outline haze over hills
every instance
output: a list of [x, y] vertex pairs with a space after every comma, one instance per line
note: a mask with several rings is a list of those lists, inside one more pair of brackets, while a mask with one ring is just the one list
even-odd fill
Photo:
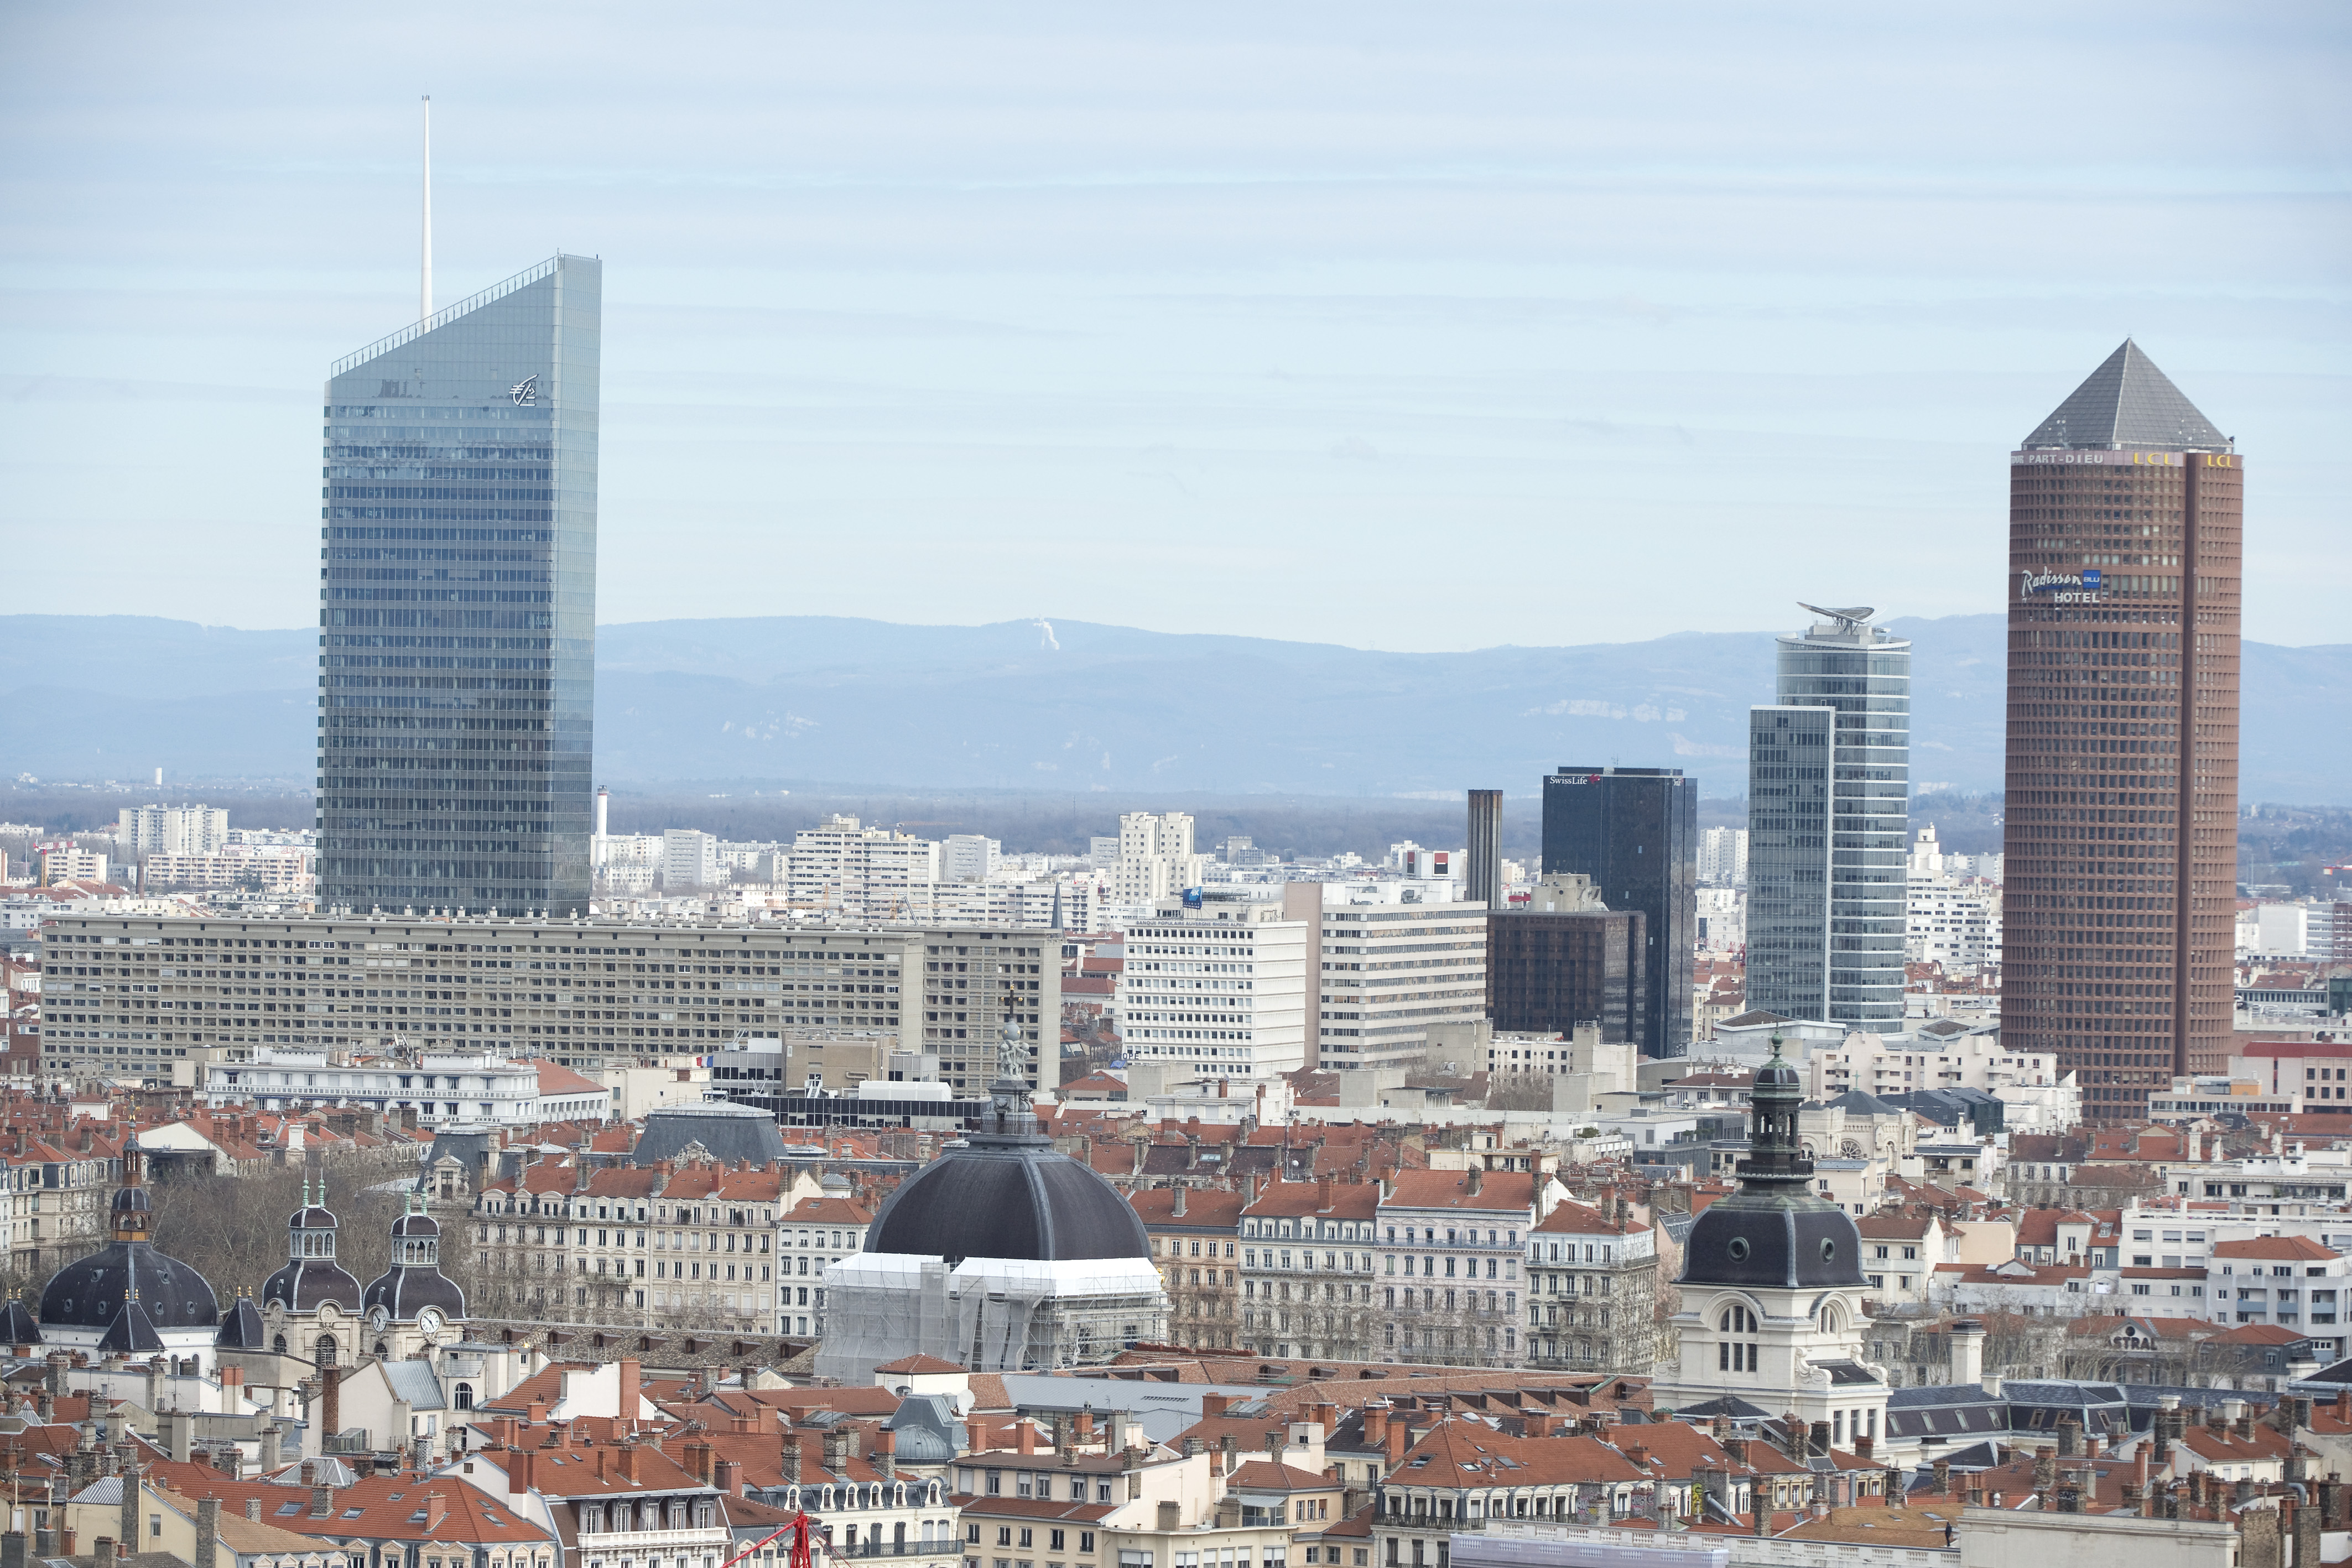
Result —
[[[1683, 632], [1641, 643], [1403, 654], [1255, 638], [1178, 635], [1069, 621], [922, 627], [814, 616], [614, 624], [598, 629], [598, 779], [621, 786], [716, 780], [1088, 792], [1096, 789], [1397, 796], [1497, 784], [1517, 796], [1563, 763], [1684, 767], [1714, 796], [1745, 792], [1744, 711], [1770, 695], [1773, 632]], [[314, 631], [236, 631], [152, 617], [0, 616], [0, 658], [11, 720], [0, 740], [0, 768], [53, 779], [140, 778], [160, 764], [173, 779], [310, 776], [317, 639]], [[2311, 804], [2352, 803], [2352, 644], [2297, 649], [2245, 644], [2244, 799]], [[1914, 778], [1919, 789], [1998, 790], [2001, 777], [2003, 617], [1990, 614], [1887, 622], [1915, 643]]]

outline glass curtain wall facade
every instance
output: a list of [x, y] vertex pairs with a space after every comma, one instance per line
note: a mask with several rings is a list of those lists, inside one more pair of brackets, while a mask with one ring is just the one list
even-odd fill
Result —
[[1881, 1033], [1900, 1031], [1904, 1013], [1910, 644], [1869, 624], [1867, 610], [1831, 613], [1805, 632], [1778, 639], [1777, 703], [1751, 709], [1747, 1001], [1751, 1008]]
[[561, 255], [335, 363], [326, 388], [322, 521], [319, 755], [320, 908], [584, 914], [589, 897], [601, 262]]
[[1541, 862], [1545, 874], [1577, 873], [1590, 877], [1608, 909], [1638, 912], [1644, 916], [1642, 974], [1646, 991], [1639, 1042], [1643, 1054], [1656, 1059], [1687, 1056], [1693, 1026], [1693, 980], [1696, 931], [1697, 782], [1678, 769], [1569, 767], [1544, 779]]
[[2231, 1044], [2244, 463], [2229, 441], [2127, 340], [2011, 454], [2004, 910], [2003, 1039], [2016, 1051], [2050, 1051], [2081, 1083], [2086, 1121], [2137, 1120], [2173, 1074], [2225, 1072]]

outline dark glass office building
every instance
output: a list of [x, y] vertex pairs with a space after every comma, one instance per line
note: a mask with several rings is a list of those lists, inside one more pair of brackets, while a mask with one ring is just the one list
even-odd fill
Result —
[[1544, 873], [1575, 873], [1591, 877], [1609, 909], [1639, 911], [1644, 917], [1643, 977], [1648, 993], [1639, 1040], [1643, 1054], [1656, 1058], [1686, 1056], [1692, 1033], [1694, 951], [1696, 929], [1696, 886], [1697, 782], [1676, 769], [1570, 767], [1544, 779], [1542, 861]]
[[601, 294], [600, 262], [561, 255], [336, 362], [325, 389], [318, 800], [320, 908], [584, 913], [588, 904]]
[[1807, 605], [1823, 618], [1806, 632], [1778, 639], [1777, 704], [1751, 708], [1747, 1001], [1751, 1009], [1881, 1033], [1899, 1032], [1904, 1016], [1910, 643], [1870, 624], [1871, 609], [1824, 610]]
[[1487, 923], [1488, 1011], [1495, 1031], [1570, 1034], [1579, 1024], [1599, 1023], [1604, 1041], [1641, 1041], [1644, 1037], [1649, 998], [1643, 967], [1645, 921], [1637, 910], [1542, 914], [1516, 909], [1492, 915]]
[[2124, 342], [2011, 454], [2003, 1037], [2009, 1050], [2053, 1052], [2062, 1071], [2078, 1075], [2085, 1121], [2135, 1121], [2175, 1074], [2226, 1072], [2233, 1044], [2236, 839], [2245, 461], [2227, 437], [2130, 341]]

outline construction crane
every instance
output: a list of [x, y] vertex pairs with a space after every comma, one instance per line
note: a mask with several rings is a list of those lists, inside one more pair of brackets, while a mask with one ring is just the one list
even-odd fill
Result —
[[[734, 1568], [784, 1535], [792, 1535], [785, 1568], [814, 1568], [810, 1521], [805, 1512], [797, 1512], [792, 1521], [724, 1562], [720, 1568]], [[829, 1541], [820, 1534], [814, 1537], [829, 1563], [845, 1564], [847, 1560], [833, 1549]]]

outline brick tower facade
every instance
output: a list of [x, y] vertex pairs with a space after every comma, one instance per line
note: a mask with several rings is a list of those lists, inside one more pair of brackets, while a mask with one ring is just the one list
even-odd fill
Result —
[[2016, 1051], [2053, 1051], [2062, 1069], [2079, 1073], [2086, 1121], [2135, 1119], [2174, 1073], [2223, 1071], [2231, 1032], [2243, 466], [2231, 444], [2127, 340], [2011, 455], [2005, 847], [2003, 1043]]

